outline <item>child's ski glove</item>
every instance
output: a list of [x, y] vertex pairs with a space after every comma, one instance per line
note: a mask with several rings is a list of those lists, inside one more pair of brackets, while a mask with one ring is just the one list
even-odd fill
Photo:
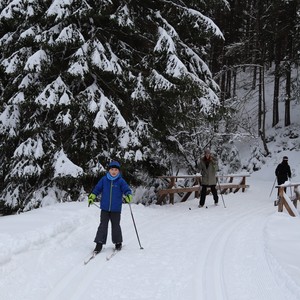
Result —
[[126, 203], [130, 203], [131, 202], [133, 197], [131, 196], [133, 195], [129, 194], [125, 196], [125, 199]]
[[88, 207], [92, 204], [94, 204], [94, 200], [96, 199], [96, 195], [92, 193], [88, 196]]

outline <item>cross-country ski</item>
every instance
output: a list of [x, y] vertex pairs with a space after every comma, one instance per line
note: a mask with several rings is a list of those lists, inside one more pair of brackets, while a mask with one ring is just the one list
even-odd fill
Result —
[[98, 255], [98, 253], [93, 252], [91, 256], [90, 256], [84, 261], [84, 265], [88, 264], [88, 263]]
[[114, 257], [117, 253], [121, 251], [121, 250], [114, 249], [112, 253], [106, 256], [106, 260], [108, 261]]

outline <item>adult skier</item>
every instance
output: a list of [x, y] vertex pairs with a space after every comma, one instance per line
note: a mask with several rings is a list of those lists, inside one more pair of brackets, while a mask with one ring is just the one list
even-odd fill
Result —
[[217, 161], [212, 155], [210, 149], [206, 148], [208, 149], [205, 149], [203, 158], [200, 161], [200, 171], [202, 176], [201, 185], [202, 189], [201, 190], [200, 198], [199, 207], [203, 207], [205, 203], [207, 188], [210, 188], [213, 195], [213, 197], [215, 205], [218, 205], [218, 196], [216, 188], [216, 173], [218, 169], [218, 166]]
[[[284, 156], [282, 162], [279, 164], [278, 165], [275, 170], [275, 174], [277, 178], [277, 182], [279, 186], [280, 185], [284, 183], [289, 179], [291, 178], [291, 171], [290, 167], [288, 163], [288, 157], [286, 156]], [[284, 188], [285, 192], [286, 192], [286, 187], [285, 190]]]

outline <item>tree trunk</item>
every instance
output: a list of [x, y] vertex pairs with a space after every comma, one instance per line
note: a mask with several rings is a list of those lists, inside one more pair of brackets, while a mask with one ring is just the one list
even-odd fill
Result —
[[225, 99], [231, 98], [232, 93], [231, 91], [232, 77], [232, 73], [231, 69], [228, 69], [227, 73], [226, 71], [226, 90]]
[[285, 105], [285, 126], [289, 126], [291, 124], [290, 113], [290, 107], [291, 89], [291, 68], [289, 63], [286, 70], [286, 88]]
[[220, 100], [223, 105], [225, 101], [226, 91], [225, 92], [226, 87], [226, 69], [224, 66], [223, 69], [222, 74], [220, 79], [221, 81], [220, 87], [221, 91], [221, 98]]
[[266, 116], [266, 112], [265, 93], [264, 74], [264, 68], [262, 65], [259, 70], [259, 79], [260, 85], [259, 92], [261, 99], [261, 127], [260, 134], [264, 147], [265, 152], [265, 156], [266, 156], [270, 153], [267, 146], [265, 131]]
[[237, 88], [237, 71], [235, 67], [234, 66], [232, 74], [233, 78], [233, 87], [232, 96], [233, 98], [236, 97], [237, 93], [236, 94]]
[[262, 96], [263, 98], [262, 91], [263, 90], [262, 83], [262, 70], [261, 72], [262, 66], [259, 71], [259, 87], [258, 104], [258, 132], [259, 134], [262, 129], [262, 113], [263, 115], [262, 106]]
[[273, 105], [273, 118], [272, 127], [273, 127], [278, 124], [279, 120], [279, 93], [280, 75], [280, 71], [279, 73], [280, 67], [280, 61], [279, 63], [276, 59], [275, 66], [274, 82], [274, 86]]

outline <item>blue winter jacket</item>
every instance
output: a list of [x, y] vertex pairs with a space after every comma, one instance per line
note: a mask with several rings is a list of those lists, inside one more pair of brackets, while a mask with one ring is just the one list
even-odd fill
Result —
[[101, 203], [100, 208], [106, 211], [113, 212], [121, 212], [122, 206], [122, 199], [123, 195], [133, 194], [125, 180], [121, 177], [121, 173], [118, 178], [114, 180], [107, 179], [107, 174], [101, 178], [95, 187], [92, 192], [93, 194], [97, 195], [101, 194]]

